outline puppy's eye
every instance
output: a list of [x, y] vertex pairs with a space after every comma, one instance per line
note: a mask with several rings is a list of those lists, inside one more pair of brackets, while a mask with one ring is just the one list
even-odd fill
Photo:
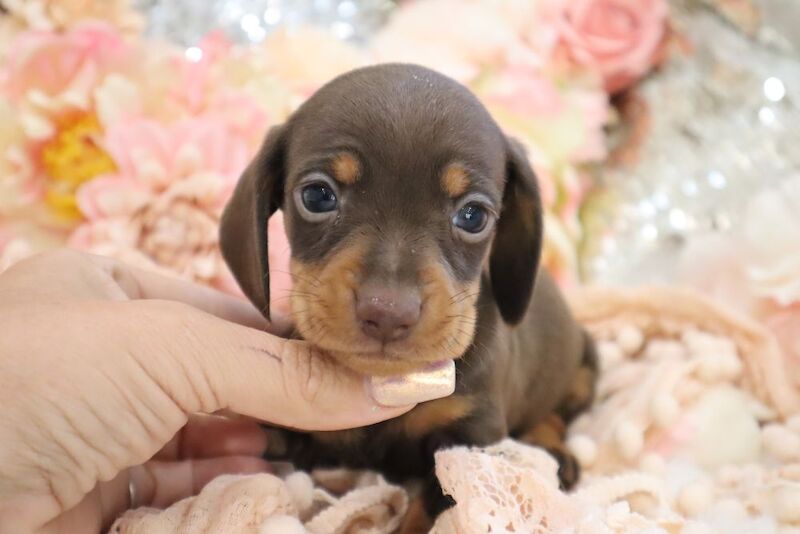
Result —
[[333, 211], [338, 207], [338, 201], [335, 192], [328, 185], [321, 183], [315, 183], [306, 186], [302, 189], [301, 196], [303, 204], [308, 211], [312, 213], [325, 213]]
[[457, 227], [466, 232], [472, 234], [479, 234], [485, 229], [489, 221], [489, 215], [486, 209], [482, 206], [476, 203], [469, 203], [460, 208], [460, 209], [453, 218], [453, 224]]

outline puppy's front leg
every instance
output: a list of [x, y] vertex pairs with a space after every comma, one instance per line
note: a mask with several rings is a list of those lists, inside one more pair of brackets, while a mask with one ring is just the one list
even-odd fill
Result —
[[566, 431], [566, 425], [560, 415], [553, 413], [548, 416], [542, 421], [517, 438], [522, 442], [543, 448], [559, 463], [558, 476], [560, 484], [562, 490], [569, 490], [576, 484], [580, 476], [580, 466], [577, 460], [567, 447], [565, 443]]
[[331, 447], [320, 444], [312, 435], [308, 433], [273, 427], [265, 426], [263, 428], [267, 436], [267, 449], [263, 456], [267, 461], [278, 461], [292, 463], [296, 469], [308, 471], [314, 468], [338, 467], [340, 463]]
[[478, 409], [468, 417], [461, 420], [443, 429], [434, 432], [429, 436], [427, 443], [431, 465], [430, 474], [426, 480], [422, 495], [425, 510], [432, 521], [445, 510], [453, 506], [456, 502], [448, 495], [444, 494], [438, 479], [435, 474], [435, 453], [439, 450], [451, 447], [463, 445], [474, 447], [484, 447], [499, 443], [508, 433], [503, 412], [486, 398]]

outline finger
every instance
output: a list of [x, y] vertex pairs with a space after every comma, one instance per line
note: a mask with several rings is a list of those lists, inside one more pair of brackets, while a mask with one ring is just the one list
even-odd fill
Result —
[[262, 459], [250, 457], [233, 456], [231, 457], [173, 462], [150, 461], [145, 464], [130, 469], [130, 475], [137, 501], [136, 506], [166, 507], [181, 499], [197, 494], [206, 484], [218, 476], [225, 474], [255, 474], [269, 471], [269, 464]]
[[142, 270], [130, 268], [130, 272], [135, 279], [139, 294], [130, 298], [171, 300], [184, 303], [223, 319], [254, 328], [261, 329], [267, 329], [268, 323], [265, 318], [247, 301], [218, 291], [182, 280]]
[[364, 426], [400, 415], [412, 407], [390, 408], [381, 406], [368, 394], [364, 378], [333, 362], [327, 355], [305, 342], [281, 340], [252, 331], [233, 333], [234, 328], [225, 328], [217, 334], [221, 340], [227, 339], [227, 349], [216, 355], [206, 352], [198, 355], [201, 365], [217, 369], [209, 378], [218, 398], [225, 400], [225, 407], [237, 413], [254, 417], [277, 425], [306, 430], [334, 430]]
[[77, 505], [62, 513], [46, 525], [34, 532], [38, 534], [55, 534], [89, 532], [106, 532], [116, 518], [130, 507], [129, 486], [129, 478], [128, 471], [123, 471], [110, 481], [98, 483]]
[[285, 317], [275, 313], [269, 322], [249, 301], [210, 288], [158, 273], [128, 266], [109, 258], [97, 256], [89, 256], [94, 263], [106, 272], [131, 300], [150, 299], [168, 300], [183, 303], [225, 320], [279, 335], [286, 335], [291, 329], [291, 322]]
[[161, 461], [170, 460], [209, 458], [228, 456], [261, 456], [266, 450], [266, 435], [256, 422], [245, 420], [231, 420], [223, 417], [200, 415], [191, 415], [186, 425], [176, 435], [154, 458]]
[[[363, 426], [398, 416], [414, 406], [384, 408], [371, 398], [365, 386], [364, 378], [331, 361], [328, 356], [305, 342], [287, 340], [228, 322], [174, 303], [157, 301], [138, 301], [139, 311], [131, 315], [131, 320], [149, 320], [141, 329], [153, 333], [148, 336], [129, 336], [127, 342], [137, 345], [126, 352], [140, 354], [140, 364], [158, 381], [160, 388], [187, 413], [212, 413], [224, 409], [282, 426], [307, 430], [334, 430]], [[162, 344], [154, 349], [154, 342]]]

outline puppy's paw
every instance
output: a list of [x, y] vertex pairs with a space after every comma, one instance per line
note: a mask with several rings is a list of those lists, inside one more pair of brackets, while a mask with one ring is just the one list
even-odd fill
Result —
[[530, 444], [543, 448], [557, 461], [559, 466], [558, 475], [561, 489], [566, 491], [574, 487], [580, 478], [580, 465], [577, 459], [565, 445], [566, 426], [563, 420], [556, 414], [552, 414], [538, 424], [519, 437], [521, 441]]
[[569, 491], [576, 485], [579, 480], [581, 471], [579, 462], [575, 456], [564, 447], [558, 447], [546, 448], [547, 452], [557, 460], [559, 466], [558, 471], [558, 476], [561, 490], [565, 491]]

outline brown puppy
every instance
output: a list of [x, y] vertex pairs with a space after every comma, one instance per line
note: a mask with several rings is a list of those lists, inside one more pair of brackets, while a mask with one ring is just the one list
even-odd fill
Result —
[[542, 214], [536, 180], [519, 144], [505, 137], [486, 110], [467, 89], [445, 76], [418, 66], [391, 64], [360, 69], [339, 77], [320, 89], [283, 125], [271, 129], [260, 152], [244, 174], [223, 216], [221, 238], [222, 253], [249, 299], [268, 317], [267, 219], [277, 208], [283, 209], [292, 252], [292, 317], [299, 335], [329, 352], [339, 362], [363, 374], [403, 374], [435, 361], [457, 358], [457, 386], [453, 396], [421, 404], [400, 418], [361, 429], [340, 432], [282, 433], [284, 440], [273, 439], [271, 444], [299, 467], [347, 466], [378, 469], [393, 481], [424, 476], [428, 481], [424, 505], [433, 517], [448, 504], [433, 475], [433, 452], [451, 444], [489, 445], [508, 435], [547, 447], [559, 461], [563, 486], [571, 486], [578, 476], [577, 464], [563, 447], [564, 425], [591, 402], [597, 368], [593, 343], [573, 319], [549, 274], [538, 268], [542, 236]]

